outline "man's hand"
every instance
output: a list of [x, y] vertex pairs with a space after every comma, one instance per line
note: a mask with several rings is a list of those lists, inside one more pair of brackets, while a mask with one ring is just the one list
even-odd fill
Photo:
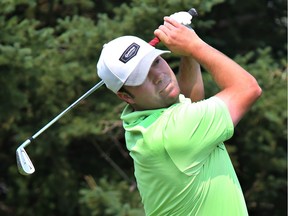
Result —
[[193, 49], [193, 44], [199, 42], [199, 43], [203, 42], [192, 29], [190, 29], [183, 25], [179, 23], [173, 19], [169, 17], [164, 17], [164, 24], [154, 31], [155, 36], [158, 37], [165, 46], [174, 53], [185, 56], [191, 55], [191, 49]]

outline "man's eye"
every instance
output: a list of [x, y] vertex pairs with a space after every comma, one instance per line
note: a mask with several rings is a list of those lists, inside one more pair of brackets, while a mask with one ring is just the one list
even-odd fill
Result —
[[159, 63], [160, 62], [160, 58], [159, 58], [155, 59], [155, 61], [153, 63], [153, 65], [155, 65]]

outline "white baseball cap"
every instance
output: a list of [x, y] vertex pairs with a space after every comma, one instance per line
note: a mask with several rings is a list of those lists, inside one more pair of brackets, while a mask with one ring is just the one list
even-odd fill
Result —
[[97, 65], [97, 72], [99, 77], [103, 80], [107, 87], [115, 93], [117, 93], [123, 85], [132, 86], [138, 86], [142, 84], [145, 80], [147, 76], [151, 66], [156, 57], [164, 53], [168, 53], [171, 51], [166, 51], [157, 49], [138, 37], [132, 36], [123, 36], [118, 38], [117, 38], [104, 45]]

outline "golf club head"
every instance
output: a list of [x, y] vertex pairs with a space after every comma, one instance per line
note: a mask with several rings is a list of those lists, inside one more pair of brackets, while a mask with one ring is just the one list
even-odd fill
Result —
[[35, 170], [35, 169], [31, 161], [24, 148], [20, 146], [16, 151], [16, 157], [18, 169], [20, 173], [20, 174], [24, 175], [28, 175], [32, 174]]

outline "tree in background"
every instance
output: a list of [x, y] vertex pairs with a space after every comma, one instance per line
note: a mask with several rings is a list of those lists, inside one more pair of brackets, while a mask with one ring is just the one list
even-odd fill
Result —
[[[19, 174], [16, 167], [15, 152], [17, 146], [48, 122], [99, 81], [95, 70], [97, 61], [103, 44], [118, 36], [129, 34], [136, 35], [148, 41], [153, 38], [153, 32], [162, 22], [164, 15], [195, 7], [200, 15], [193, 20], [193, 28], [210, 44], [232, 57], [255, 76], [263, 89], [263, 95], [259, 101], [237, 127], [233, 137], [227, 144], [243, 188], [249, 210], [251, 215], [286, 215], [287, 191], [287, 144], [287, 85], [286, 12], [287, 4], [284, 0], [252, 2], [247, 0], [242, 1], [222, 0], [197, 1], [179, 0], [169, 0], [164, 2], [155, 0], [131, 1], [97, 1], [88, 0], [78, 1], [42, 0], [36, 1], [24, 0], [12, 2], [4, 0], [0, 2], [0, 99], [1, 103], [0, 110], [0, 215], [7, 215], [144, 215], [133, 177], [133, 165], [126, 151], [122, 128], [119, 116], [124, 105], [106, 88], [102, 87], [54, 125], [26, 149], [35, 165], [36, 173], [26, 177]], [[207, 95], [212, 95], [217, 89], [204, 71]], [[168, 60], [176, 72], [178, 56], [171, 56]], [[159, 48], [165, 48], [160, 43]]]

